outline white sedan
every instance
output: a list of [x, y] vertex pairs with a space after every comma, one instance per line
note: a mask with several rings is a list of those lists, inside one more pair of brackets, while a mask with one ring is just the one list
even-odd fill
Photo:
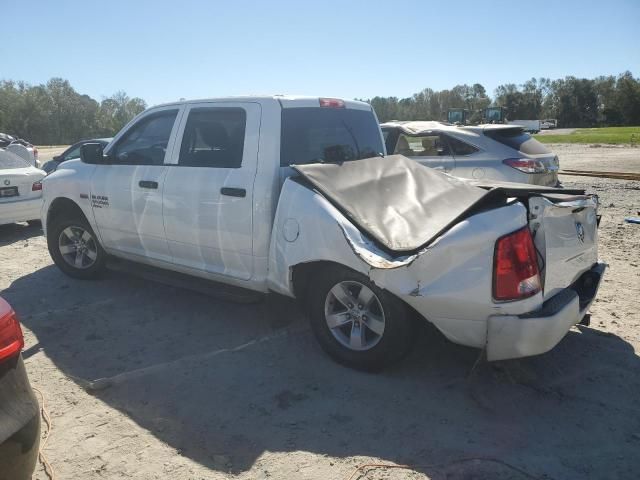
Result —
[[27, 161], [11, 152], [0, 148], [0, 225], [26, 221], [31, 223], [39, 220], [42, 201], [42, 185], [41, 181], [45, 176], [45, 172], [30, 165]]

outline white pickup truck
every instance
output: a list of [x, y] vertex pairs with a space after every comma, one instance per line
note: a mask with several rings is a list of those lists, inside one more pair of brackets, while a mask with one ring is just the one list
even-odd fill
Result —
[[399, 155], [387, 156], [375, 113], [367, 103], [337, 99], [276, 96], [230, 98], [180, 102], [151, 108], [132, 120], [105, 148], [93, 143], [82, 147], [82, 160], [70, 160], [44, 180], [43, 225], [53, 261], [67, 274], [84, 279], [97, 276], [111, 256], [265, 293], [273, 292], [298, 298], [308, 309], [312, 328], [321, 346], [337, 361], [361, 369], [381, 369], [407, 352], [414, 337], [416, 312], [456, 343], [485, 349], [489, 361], [539, 354], [551, 349], [582, 318], [595, 296], [605, 267], [597, 257], [597, 199], [583, 192], [515, 184], [474, 184], [425, 167]]

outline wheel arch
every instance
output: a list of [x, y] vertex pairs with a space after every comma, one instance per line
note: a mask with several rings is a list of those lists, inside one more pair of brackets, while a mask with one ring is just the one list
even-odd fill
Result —
[[45, 226], [48, 230], [53, 221], [63, 218], [75, 218], [76, 216], [80, 216], [84, 219], [91, 225], [91, 223], [82, 209], [76, 202], [66, 197], [59, 197], [52, 201], [47, 211], [46, 224]]
[[323, 260], [319, 260], [317, 261], [305, 262], [296, 264], [290, 268], [291, 288], [296, 299], [300, 302], [306, 302], [307, 297], [313, 273], [332, 266], [339, 266], [347, 268], [352, 268], [338, 262]]

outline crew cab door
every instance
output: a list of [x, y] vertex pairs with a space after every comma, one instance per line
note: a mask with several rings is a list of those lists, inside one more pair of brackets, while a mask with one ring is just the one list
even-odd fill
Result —
[[165, 179], [164, 192], [164, 223], [169, 249], [175, 264], [217, 276], [226, 276], [246, 280], [251, 278], [253, 270], [253, 202], [253, 187], [256, 174], [261, 110], [258, 103], [232, 102], [206, 102], [188, 105], [182, 119], [172, 160]]
[[403, 155], [411, 158], [428, 167], [447, 172], [452, 171], [456, 165], [446, 136], [436, 132], [423, 133], [425, 134], [411, 135], [400, 133], [393, 153]]
[[91, 203], [102, 244], [106, 249], [137, 260], [153, 259], [167, 261], [171, 260], [165, 236], [162, 214], [162, 194], [166, 172], [165, 159], [170, 157], [181, 108], [173, 106], [156, 109], [147, 112], [115, 139], [105, 152], [109, 163], [96, 165], [91, 182]]

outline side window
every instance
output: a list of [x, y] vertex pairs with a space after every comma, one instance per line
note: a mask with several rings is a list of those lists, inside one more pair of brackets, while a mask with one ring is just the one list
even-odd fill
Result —
[[477, 148], [453, 137], [449, 137], [448, 140], [452, 150], [454, 156], [465, 156], [470, 155], [478, 151]]
[[67, 153], [61, 160], [64, 161], [81, 158], [80, 157], [80, 150], [81, 146], [78, 146]]
[[242, 162], [246, 122], [246, 112], [243, 108], [204, 107], [192, 109], [189, 114], [183, 136], [178, 164], [182, 166], [220, 168], [240, 168]]
[[163, 111], [156, 114], [152, 114], [144, 118], [131, 127], [119, 141], [111, 152], [114, 164], [133, 165], [162, 165], [164, 161], [166, 150], [178, 111], [177, 109]]
[[433, 135], [411, 136], [401, 134], [398, 139], [394, 153], [400, 154], [409, 157], [433, 157], [449, 155], [449, 148], [446, 139], [440, 135]]

